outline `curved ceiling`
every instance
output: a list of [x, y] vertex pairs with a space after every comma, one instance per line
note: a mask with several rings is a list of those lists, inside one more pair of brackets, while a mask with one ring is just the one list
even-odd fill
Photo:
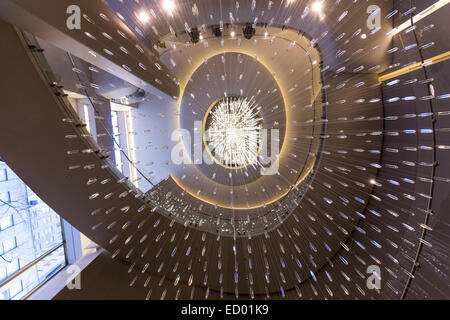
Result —
[[[448, 80], [430, 64], [441, 63], [448, 69], [446, 59], [427, 62], [426, 49], [441, 46], [441, 42], [427, 41], [427, 32], [436, 26], [425, 18], [397, 36], [389, 31], [407, 21], [417, 8], [387, 1], [375, 1], [376, 11], [363, 1], [324, 1], [322, 10], [313, 11], [310, 1], [220, 1], [179, 1], [170, 13], [157, 0], [138, 3], [110, 0], [98, 10], [90, 6], [90, 22], [82, 25], [91, 28], [103, 15], [114, 17], [115, 23], [133, 33], [134, 42], [147, 43], [155, 70], [121, 73], [119, 77], [139, 78], [170, 95], [159, 99], [170, 102], [175, 90], [180, 92], [176, 111], [166, 113], [171, 126], [202, 136], [202, 127], [195, 129], [194, 121], [202, 122], [213, 102], [225, 96], [238, 95], [253, 99], [260, 106], [265, 129], [280, 129], [279, 145], [278, 170], [266, 176], [253, 168], [234, 169], [196, 163], [194, 155], [186, 153], [193, 163], [178, 164], [167, 158], [171, 174], [147, 191], [138, 189], [117, 171], [108, 156], [112, 147], [106, 142], [94, 143], [57, 87], [50, 88], [51, 74], [47, 72], [38, 52], [36, 57], [26, 48], [30, 40], [5, 23], [1, 30], [11, 49], [1, 53], [1, 61], [15, 61], [4, 65], [6, 83], [2, 92], [6, 102], [16, 105], [8, 118], [23, 122], [23, 131], [14, 130], [10, 121], [1, 121], [2, 156], [37, 193], [70, 222], [108, 250], [114, 257], [130, 262], [131, 285], [149, 287], [146, 298], [227, 298], [404, 298], [413, 285], [419, 259], [425, 253], [425, 266], [432, 258], [447, 266], [448, 243], [432, 227], [444, 229], [445, 219], [433, 203], [433, 197], [441, 199], [450, 182], [444, 152], [449, 149], [445, 118]], [[380, 290], [367, 289], [365, 275], [370, 264], [380, 266], [383, 276]], [[33, 152], [41, 171], [37, 175], [22, 155]], [[150, 78], [162, 70], [170, 79], [170, 89]], [[138, 158], [129, 164], [136, 169], [138, 179], [149, 180]], [[29, 12], [38, 15], [28, 1], [7, 1]], [[172, 147], [181, 140], [168, 131], [162, 144]], [[42, 110], [38, 117], [29, 117], [28, 105], [38, 104]], [[440, 286], [432, 294], [448, 297], [448, 287]], [[61, 48], [70, 52], [73, 44], [53, 39]], [[19, 66], [28, 77], [19, 80], [12, 71]], [[411, 295], [418, 295], [427, 286], [419, 281]], [[250, 41], [243, 35], [245, 27], [256, 30]], [[28, 95], [16, 99], [23, 86], [30, 88]], [[191, 43], [196, 27], [201, 37], [197, 43]], [[99, 124], [108, 129], [108, 119], [99, 116]], [[143, 9], [148, 15], [148, 21], [137, 20]], [[27, 25], [18, 18], [16, 24], [26, 29]], [[380, 28], [371, 28], [378, 16]], [[115, 42], [109, 50], [122, 50]], [[39, 181], [52, 177], [46, 186]], [[105, 56], [115, 65], [123, 63]], [[69, 196], [67, 190], [80, 190]], [[410, 66], [421, 61], [415, 70]], [[174, 285], [162, 286], [165, 280]], [[221, 34], [215, 35], [223, 23]], [[18, 141], [24, 150], [17, 150]], [[183, 137], [183, 149], [188, 144]]]

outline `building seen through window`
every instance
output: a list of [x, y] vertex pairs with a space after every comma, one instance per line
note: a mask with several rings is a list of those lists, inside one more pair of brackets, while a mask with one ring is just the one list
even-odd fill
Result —
[[47, 205], [12, 171], [0, 157], [0, 300], [23, 299], [37, 287], [66, 265], [66, 260], [62, 233], [61, 218]]

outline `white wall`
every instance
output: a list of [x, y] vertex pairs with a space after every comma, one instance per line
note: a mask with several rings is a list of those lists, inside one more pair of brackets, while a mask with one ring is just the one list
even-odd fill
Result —
[[[131, 114], [133, 125], [133, 130], [137, 133], [134, 135], [135, 145], [138, 149], [134, 151], [138, 169], [152, 181], [155, 185], [170, 175], [171, 169], [170, 156], [173, 143], [169, 140], [174, 129], [178, 127], [176, 113], [178, 110], [178, 101], [171, 102], [159, 99], [151, 95], [149, 101], [145, 101], [140, 103], [138, 108], [131, 108]], [[145, 192], [151, 188], [151, 184], [141, 178], [138, 183], [138, 187]]]

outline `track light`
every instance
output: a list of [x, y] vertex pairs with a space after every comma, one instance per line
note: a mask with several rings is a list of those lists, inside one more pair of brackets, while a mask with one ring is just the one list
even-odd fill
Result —
[[194, 44], [199, 42], [200, 38], [200, 34], [198, 28], [192, 28], [190, 33], [189, 33], [191, 40], [192, 44], [193, 42]]
[[214, 26], [212, 27], [213, 31], [213, 34], [217, 37], [222, 37], [222, 31], [220, 27], [221, 26], [216, 25], [218, 26]]
[[243, 30], [244, 37], [249, 40], [252, 38], [256, 31], [253, 27], [249, 22]]

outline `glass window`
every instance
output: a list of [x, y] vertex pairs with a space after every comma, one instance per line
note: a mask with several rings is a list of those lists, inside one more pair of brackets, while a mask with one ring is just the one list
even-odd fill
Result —
[[9, 215], [2, 218], [0, 218], [0, 231], [3, 230], [4, 230], [10, 227], [14, 224], [13, 221], [13, 215]]
[[0, 292], [0, 300], [9, 300], [9, 290], [5, 290], [2, 292]]
[[6, 205], [11, 202], [11, 196], [9, 191], [5, 191], [7, 192], [0, 192], [0, 203], [4, 204], [5, 205]]
[[0, 169], [0, 182], [2, 182], [8, 180], [7, 171], [6, 169]]
[[123, 171], [122, 157], [121, 153], [120, 140], [119, 119], [119, 115], [117, 111], [112, 111], [111, 114], [113, 133], [113, 135], [115, 142], [114, 148], [115, 156], [116, 167], [121, 171]]
[[57, 214], [41, 200], [37, 196], [0, 158], [0, 173], [4, 171], [7, 179], [2, 180], [0, 174], [0, 299], [22, 299], [56, 272], [60, 270], [66, 265], [66, 261], [63, 243], [61, 220]]
[[2, 249], [2, 254], [9, 252], [17, 247], [17, 240], [15, 236], [2, 242], [3, 250]]

